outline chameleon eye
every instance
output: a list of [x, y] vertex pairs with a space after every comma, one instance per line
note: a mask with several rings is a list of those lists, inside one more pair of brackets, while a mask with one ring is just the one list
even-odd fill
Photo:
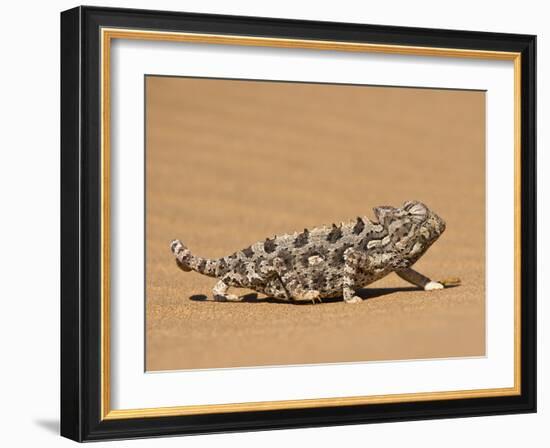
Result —
[[424, 204], [420, 203], [416, 203], [416, 204], [412, 206], [409, 210], [409, 213], [415, 217], [422, 218], [426, 217], [428, 213], [428, 209], [427, 208]]

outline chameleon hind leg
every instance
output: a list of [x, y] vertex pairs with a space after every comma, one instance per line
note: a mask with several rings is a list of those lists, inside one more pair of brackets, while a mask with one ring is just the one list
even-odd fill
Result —
[[441, 282], [434, 281], [418, 272], [410, 268], [406, 268], [396, 271], [396, 272], [400, 277], [406, 281], [427, 291], [442, 289], [445, 287]]
[[314, 304], [317, 300], [321, 303], [320, 293], [318, 290], [312, 289], [307, 287], [300, 277], [295, 271], [287, 269], [283, 260], [277, 257], [273, 261], [273, 275], [284, 291], [287, 300], [296, 301], [310, 301]]
[[240, 297], [236, 295], [227, 293], [228, 289], [232, 286], [251, 289], [275, 297], [290, 300], [289, 294], [281, 280], [279, 272], [274, 266], [262, 262], [261, 266], [257, 266], [253, 263], [240, 263], [238, 272], [229, 273], [223, 277], [218, 282], [213, 289], [214, 300], [219, 301], [240, 301], [244, 300], [244, 296]]
[[213, 297], [215, 301], [230, 301], [234, 302], [244, 300], [244, 297], [240, 297], [234, 294], [229, 294], [228, 291], [231, 286], [242, 287], [256, 289], [260, 285], [265, 284], [265, 280], [264, 275], [260, 275], [255, 271], [255, 267], [253, 263], [241, 263], [239, 266], [239, 272], [229, 272], [224, 274], [216, 284], [213, 289]]
[[222, 280], [221, 280], [216, 283], [213, 289], [213, 297], [215, 301], [240, 301], [243, 299], [238, 296], [234, 294], [228, 294], [227, 292], [230, 286]]

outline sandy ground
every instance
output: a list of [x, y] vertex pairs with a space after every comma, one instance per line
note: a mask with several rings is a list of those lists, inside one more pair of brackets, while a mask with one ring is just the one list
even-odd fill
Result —
[[[146, 369], [157, 370], [412, 359], [485, 355], [484, 279], [485, 275], [485, 94], [481, 92], [149, 77], [146, 82], [147, 107], [146, 128]], [[419, 291], [393, 274], [360, 292], [365, 302], [349, 306], [338, 299], [315, 305], [294, 305], [252, 296], [239, 303], [218, 303], [206, 301], [216, 280], [178, 270], [168, 249], [171, 239], [180, 238], [198, 255], [212, 257], [225, 255], [272, 235], [371, 214], [373, 205], [398, 205], [409, 199], [422, 200], [447, 221], [447, 231], [415, 266], [419, 271], [435, 279], [453, 276], [462, 278], [462, 286], [435, 292]], [[242, 295], [251, 291], [232, 290]]]

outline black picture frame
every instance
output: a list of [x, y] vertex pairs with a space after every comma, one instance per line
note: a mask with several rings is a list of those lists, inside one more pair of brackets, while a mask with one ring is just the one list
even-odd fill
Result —
[[[92, 7], [78, 7], [61, 13], [61, 435], [79, 441], [306, 427], [536, 412], [536, 65], [536, 36], [526, 35], [324, 22]], [[120, 419], [101, 419], [101, 264], [100, 241], [101, 226], [100, 145], [101, 134], [100, 107], [100, 31], [104, 27], [312, 40], [367, 43], [510, 52], [521, 53], [521, 311], [521, 394], [508, 396], [345, 406]]]

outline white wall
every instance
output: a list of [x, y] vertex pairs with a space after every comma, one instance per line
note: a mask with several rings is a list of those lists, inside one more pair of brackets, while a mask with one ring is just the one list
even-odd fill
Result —
[[[42, 446], [68, 446], [71, 442], [58, 437], [59, 309], [59, 11], [75, 6], [75, 2], [57, 0], [46, 2], [5, 2], [2, 6], [0, 92], [0, 189], [1, 193], [0, 250], [0, 339], [1, 349], [0, 391], [1, 437], [5, 446], [17, 446], [38, 443]], [[545, 125], [549, 120], [549, 101], [545, 78], [550, 57], [545, 38], [550, 35], [549, 15], [542, 1], [479, 1], [463, 0], [456, 2], [395, 0], [374, 2], [343, 0], [336, 2], [302, 1], [207, 0], [104, 1], [86, 4], [156, 9], [384, 24], [538, 34], [538, 64], [539, 230], [548, 226], [550, 206], [542, 204], [550, 181], [542, 175], [550, 169], [550, 159], [544, 152]], [[550, 271], [542, 254], [550, 249], [548, 236], [539, 231], [539, 413], [533, 415], [413, 422], [315, 429], [264, 432], [120, 442], [113, 446], [180, 446], [198, 447], [222, 445], [240, 447], [307, 443], [322, 446], [346, 445], [447, 447], [480, 446], [484, 443], [502, 447], [523, 445], [542, 446], [550, 437], [549, 393], [543, 377], [548, 363], [542, 357], [542, 347], [549, 342], [549, 334], [540, 323], [549, 317], [541, 299], [548, 293]]]

